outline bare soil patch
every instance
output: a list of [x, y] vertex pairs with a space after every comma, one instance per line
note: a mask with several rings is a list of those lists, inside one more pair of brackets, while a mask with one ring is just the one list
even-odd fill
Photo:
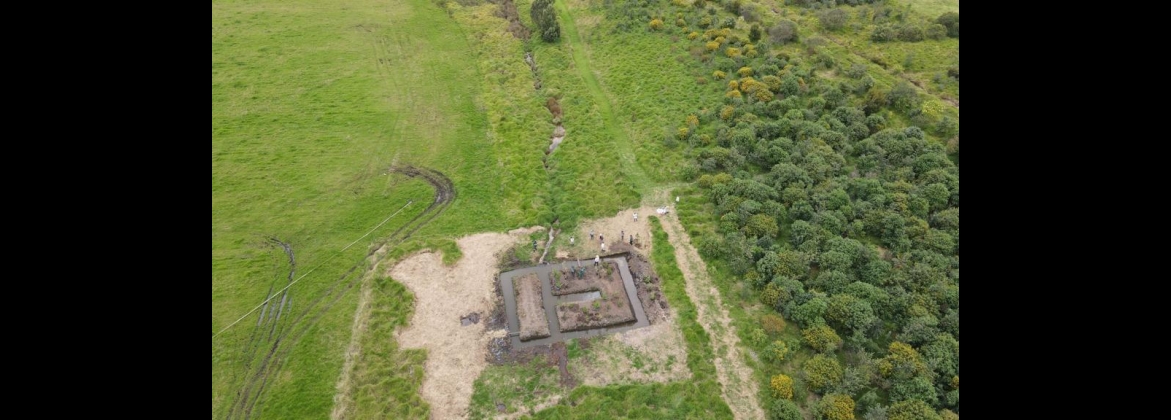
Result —
[[577, 385], [577, 382], [567, 369], [567, 363], [568, 359], [566, 346], [564, 342], [552, 343], [550, 352], [551, 362], [559, 367], [560, 375], [560, 384], [564, 387], [571, 389]]
[[389, 275], [406, 286], [415, 296], [415, 310], [409, 326], [398, 331], [395, 336], [403, 348], [422, 348], [428, 351], [423, 382], [420, 391], [423, 398], [430, 404], [433, 418], [466, 418], [474, 381], [487, 364], [489, 343], [505, 334], [504, 329], [490, 330], [476, 324], [461, 328], [461, 317], [471, 313], [492, 313], [496, 265], [499, 253], [535, 229], [517, 229], [508, 234], [490, 233], [467, 236], [456, 241], [464, 256], [453, 266], [445, 266], [439, 253], [425, 251], [406, 258], [389, 270]]
[[[652, 250], [650, 229], [646, 216], [675, 217], [673, 212], [666, 215], [657, 215], [655, 206], [645, 205], [641, 207], [629, 209], [618, 212], [615, 216], [607, 218], [582, 221], [576, 231], [561, 235], [572, 235], [575, 239], [574, 245], [563, 244], [561, 248], [568, 252], [568, 258], [573, 259], [592, 260], [598, 253], [603, 255], [628, 250], [634, 250], [648, 256]], [[606, 246], [606, 252], [602, 252], [599, 235], [605, 238]], [[668, 202], [664, 196], [659, 201], [664, 205], [674, 205], [673, 201]], [[635, 245], [630, 245], [630, 235], [636, 236]], [[638, 216], [637, 220], [633, 219], [636, 212]], [[590, 231], [595, 234], [591, 240]], [[661, 205], [657, 201], [654, 205]]]
[[[687, 355], [685, 342], [674, 318], [670, 317], [650, 326], [588, 340], [588, 350], [583, 351], [583, 356], [570, 364], [570, 371], [574, 377], [579, 379], [582, 385], [599, 387], [615, 384], [638, 383], [662, 383], [689, 379], [692, 375], [686, 364]], [[579, 346], [586, 349], [586, 342], [579, 341]]]
[[587, 340], [578, 339], [578, 344], [583, 351], [583, 358], [570, 365], [571, 372], [583, 385], [600, 387], [612, 384], [635, 383], [661, 383], [689, 379], [692, 375], [686, 364], [687, 351], [685, 341], [661, 289], [661, 282], [647, 258], [635, 248], [627, 247], [616, 247], [615, 251], [631, 251], [627, 258], [627, 262], [650, 326]]
[[517, 297], [517, 307], [521, 330], [519, 340], [526, 341], [539, 338], [549, 337], [550, 333], [545, 310], [542, 304], [542, 293], [541, 282], [536, 274], [530, 274], [513, 279]]

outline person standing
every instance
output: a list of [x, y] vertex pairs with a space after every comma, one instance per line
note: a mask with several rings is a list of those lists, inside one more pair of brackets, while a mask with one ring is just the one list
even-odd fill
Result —
[[601, 243], [604, 244], [604, 239], [603, 235], [599, 234], [598, 236]]
[[592, 229], [590, 232], [590, 239], [592, 240], [594, 237], [595, 232]]
[[534, 253], [537, 249], [537, 242], [534, 238], [532, 245]]
[[633, 215], [633, 219], [636, 223], [637, 221], [637, 213], [636, 211]]
[[620, 233], [620, 242], [625, 240], [624, 231], [625, 230], [621, 230]]
[[600, 255], [596, 255], [594, 262], [594, 266], [596, 267], [599, 266], [600, 262]]
[[570, 239], [570, 244], [573, 245], [574, 243], [574, 238], [572, 235]]
[[634, 235], [629, 238], [629, 242], [631, 246], [633, 246], [635, 241]]

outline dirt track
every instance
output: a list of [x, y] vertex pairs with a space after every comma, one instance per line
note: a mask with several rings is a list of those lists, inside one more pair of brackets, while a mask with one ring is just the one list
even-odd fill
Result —
[[675, 256], [686, 283], [686, 292], [697, 309], [697, 320], [711, 336], [718, 379], [722, 386], [722, 396], [731, 409], [736, 419], [764, 419], [764, 414], [756, 397], [758, 392], [751, 370], [744, 362], [739, 346], [739, 339], [718, 291], [707, 273], [707, 267], [692, 245], [689, 236], [680, 224], [677, 218], [673, 216], [660, 218], [675, 252]]

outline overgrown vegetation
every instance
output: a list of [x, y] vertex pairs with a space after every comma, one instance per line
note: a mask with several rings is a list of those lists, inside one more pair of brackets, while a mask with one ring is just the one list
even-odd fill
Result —
[[[784, 18], [771, 26], [769, 43], [752, 41], [752, 25], [724, 24], [722, 13], [708, 6], [666, 8], [645, 2], [615, 2], [611, 19], [632, 21], [669, 15], [699, 25], [699, 30], [684, 27], [706, 72], [725, 83], [724, 103], [701, 108], [679, 117], [683, 123], [670, 141], [686, 145], [685, 153], [693, 157], [696, 185], [710, 204], [710, 223], [699, 216], [697, 243], [702, 254], [727, 270], [725, 293], [759, 296], [770, 308], [801, 327], [799, 338], [774, 326], [741, 329], [746, 340], [776, 366], [764, 370], [790, 372], [794, 386], [778, 375], [763, 375], [770, 398], [796, 394], [793, 400], [825, 418], [846, 418], [871, 411], [877, 415], [896, 404], [903, 410], [926, 403], [932, 414], [944, 408], [958, 413], [958, 342], [958, 169], [943, 142], [958, 135], [958, 116], [904, 79], [878, 85], [869, 66], [857, 62], [843, 68], [822, 39], [807, 37], [804, 49], [779, 48], [780, 44], [798, 39], [798, 24]], [[939, 27], [906, 25], [895, 36], [914, 41], [943, 38], [948, 26], [932, 22]], [[876, 6], [864, 6], [877, 14], [867, 14], [870, 24], [892, 24], [888, 20], [926, 22], [930, 19]], [[850, 14], [832, 8], [817, 14], [823, 30], [845, 30]], [[778, 418], [792, 413], [788, 402], [769, 404]], [[821, 404], [803, 404], [807, 392], [824, 395]], [[724, 12], [740, 13], [745, 5], [724, 2]], [[637, 31], [633, 25], [617, 25], [616, 31]], [[844, 78], [822, 73], [839, 67]], [[916, 65], [910, 57], [903, 66]]]
[[352, 377], [352, 401], [345, 406], [351, 411], [342, 414], [347, 418], [426, 418], [429, 414], [429, 404], [421, 398], [418, 391], [422, 383], [424, 371], [423, 366], [427, 351], [419, 349], [400, 349], [396, 340], [386, 338], [393, 336], [395, 329], [407, 326], [413, 307], [413, 297], [401, 283], [388, 278], [378, 278], [373, 281], [368, 331], [360, 338], [360, 353], [356, 355]]

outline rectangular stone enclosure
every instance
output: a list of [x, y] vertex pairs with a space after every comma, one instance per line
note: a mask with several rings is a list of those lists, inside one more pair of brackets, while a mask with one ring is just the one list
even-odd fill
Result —
[[[558, 321], [562, 332], [576, 331], [622, 324], [635, 321], [629, 298], [625, 295], [625, 290], [617, 264], [609, 260], [597, 267], [590, 264], [576, 272], [572, 269], [556, 269], [552, 272], [553, 280], [553, 294], [558, 295], [557, 312]], [[585, 293], [588, 299], [575, 299], [573, 295]]]
[[601, 264], [595, 267], [593, 261], [565, 262], [519, 269], [499, 274], [504, 299], [509, 336], [513, 348], [522, 348], [570, 339], [618, 332], [649, 325], [624, 256], [604, 258]]

